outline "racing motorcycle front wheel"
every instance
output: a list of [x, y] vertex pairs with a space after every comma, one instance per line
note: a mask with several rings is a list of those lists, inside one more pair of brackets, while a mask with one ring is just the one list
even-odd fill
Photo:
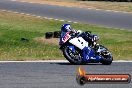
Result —
[[112, 55], [107, 48], [101, 45], [99, 46], [101, 51], [100, 54], [102, 57], [101, 63], [104, 65], [110, 65], [111, 64], [113, 60], [113, 56]]
[[74, 52], [67, 46], [65, 47], [64, 47], [63, 51], [62, 49], [64, 57], [72, 64], [83, 64], [82, 57], [78, 50], [75, 50]]

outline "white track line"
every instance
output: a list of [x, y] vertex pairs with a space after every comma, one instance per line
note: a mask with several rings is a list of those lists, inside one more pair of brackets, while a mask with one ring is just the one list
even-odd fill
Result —
[[69, 21], [67, 22], [71, 22], [73, 21]]
[[58, 20], [61, 21], [65, 21], [63, 20]]
[[35, 15], [29, 14], [18, 12], [7, 10], [0, 10], [0, 11], [13, 13], [18, 14], [24, 15], [31, 16], [42, 19], [54, 20], [64, 22], [65, 21], [66, 22], [73, 23], [77, 23], [79, 22], [69, 21], [68, 21], [61, 19], [52, 18], [48, 17], [44, 17]]
[[43, 61], [39, 60], [37, 61], [0, 61], [0, 63], [15, 63], [13, 62], [18, 63], [27, 63], [32, 62], [30, 63], [34, 62], [32, 63], [39, 62], [45, 62], [43, 63], [48, 62], [54, 62], [52, 63], [57, 62], [55, 63], [59, 62], [62, 63], [60, 62], [64, 63], [62, 62], [69, 63], [67, 60], [41, 60]]
[[41, 16], [36, 16], [37, 18], [41, 18]]
[[72, 22], [76, 24], [77, 23], [79, 22]]
[[132, 60], [129, 61], [128, 59], [128, 61], [124, 60], [117, 60], [112, 62], [132, 62]]
[[[0, 63], [36, 63], [40, 62], [45, 63], [47, 62], [52, 63], [70, 63], [66, 60], [40, 60], [36, 61], [0, 61]], [[125, 62], [132, 62], [132, 61], [119, 60], [115, 61], [112, 61], [118, 63], [122, 62], [120, 63]]]
[[26, 14], [24, 15], [30, 16], [30, 14]]
[[55, 18], [48, 18], [49, 20], [53, 20]]
[[53, 19], [57, 21], [58, 20], [60, 19]]

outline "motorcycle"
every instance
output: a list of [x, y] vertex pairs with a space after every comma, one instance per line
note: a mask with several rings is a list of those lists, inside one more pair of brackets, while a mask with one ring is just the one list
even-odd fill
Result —
[[89, 38], [88, 37], [87, 34], [88, 36], [89, 32], [84, 32], [80, 34], [77, 36], [72, 36], [70, 32], [63, 32], [62, 30], [60, 40], [61, 45], [60, 43], [60, 48], [62, 51], [65, 58], [72, 64], [79, 64], [94, 63], [102, 63], [104, 65], [110, 65], [112, 63], [113, 59], [112, 55], [108, 49], [102, 45], [98, 44], [98, 47], [90, 47], [89, 43], [91, 42], [85, 40]]

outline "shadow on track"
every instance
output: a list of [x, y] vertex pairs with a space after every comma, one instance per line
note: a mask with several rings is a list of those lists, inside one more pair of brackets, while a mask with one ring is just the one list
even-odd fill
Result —
[[[49, 64], [53, 64], [64, 65], [75, 65], [77, 64], [72, 64], [68, 62], [52, 62]], [[80, 64], [83, 65], [103, 65], [100, 63], [88, 63], [86, 64]]]

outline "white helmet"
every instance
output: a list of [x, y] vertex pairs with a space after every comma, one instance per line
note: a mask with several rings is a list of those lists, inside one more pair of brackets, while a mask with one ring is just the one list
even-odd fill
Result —
[[81, 30], [77, 30], [77, 33], [78, 35], [82, 33], [82, 31]]

